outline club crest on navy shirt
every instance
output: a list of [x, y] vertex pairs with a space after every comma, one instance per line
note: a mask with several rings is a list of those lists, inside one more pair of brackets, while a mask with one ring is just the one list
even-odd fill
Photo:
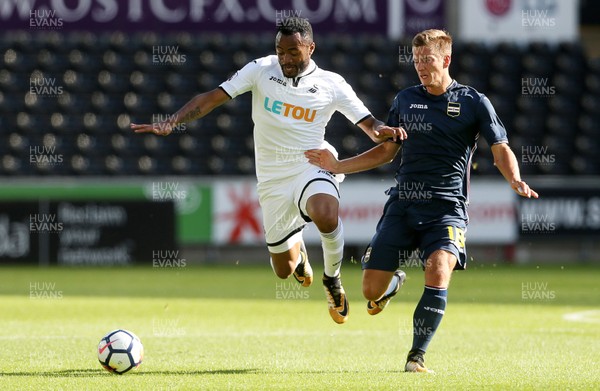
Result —
[[456, 117], [460, 115], [460, 103], [458, 102], [448, 102], [447, 106], [447, 110], [446, 112], [448, 116], [452, 117]]

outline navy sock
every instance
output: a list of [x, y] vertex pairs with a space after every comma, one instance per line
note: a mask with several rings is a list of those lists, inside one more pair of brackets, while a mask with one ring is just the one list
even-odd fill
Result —
[[434, 288], [425, 286], [423, 294], [415, 310], [413, 317], [413, 344], [410, 352], [419, 352], [423, 354], [426, 350], [441, 321], [445, 311], [447, 299], [447, 289]]

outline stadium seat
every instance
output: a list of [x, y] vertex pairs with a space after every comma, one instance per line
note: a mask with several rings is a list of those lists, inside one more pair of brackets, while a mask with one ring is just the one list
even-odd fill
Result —
[[585, 114], [580, 117], [578, 121], [578, 126], [580, 130], [582, 135], [593, 137], [600, 137], [600, 126], [597, 125], [600, 124], [600, 112], [597, 112], [593, 114]]
[[[250, 93], [239, 97], [167, 138], [131, 133], [129, 122], [145, 123], [172, 114], [196, 94], [215, 88], [251, 60], [274, 52], [273, 34], [184, 32], [163, 34], [148, 32], [130, 34], [119, 32], [14, 31], [0, 33], [0, 126], [2, 130], [0, 176], [68, 175], [251, 175], [254, 171], [254, 159]], [[598, 163], [600, 128], [600, 60], [589, 58], [580, 43], [484, 44], [456, 40], [450, 73], [460, 82], [471, 85], [489, 97], [509, 132], [512, 147], [553, 145], [559, 162], [549, 167], [527, 166], [524, 173], [600, 175]], [[398, 41], [379, 36], [340, 33], [316, 35], [317, 49], [313, 57], [320, 67], [340, 73], [352, 86], [370, 110], [380, 119], [385, 119], [393, 98], [399, 90], [419, 83], [410, 60], [401, 63], [399, 56], [400, 47], [411, 47], [407, 40]], [[342, 155], [351, 156], [370, 148], [373, 143], [342, 116], [336, 113], [327, 127], [326, 137]], [[55, 145], [66, 157], [63, 165], [43, 166], [29, 164], [29, 145]], [[526, 78], [544, 79], [556, 91], [550, 96], [531, 96], [522, 92], [522, 84]], [[53, 78], [63, 91], [53, 97], [30, 93], [32, 78]], [[473, 175], [497, 175], [486, 148], [482, 145], [474, 158]], [[186, 58], [178, 63], [156, 63], [153, 53], [158, 46], [171, 46]], [[392, 174], [396, 163], [360, 175]]]
[[570, 165], [575, 175], [596, 175], [598, 171], [598, 165], [597, 160], [592, 158], [580, 156], [574, 156], [571, 161]]
[[555, 87], [556, 93], [571, 99], [577, 99], [583, 94], [586, 87], [584, 78], [586, 74], [575, 71], [560, 71], [562, 72], [557, 72], [552, 80], [551, 85]]
[[504, 73], [516, 74], [520, 74], [522, 69], [521, 65], [522, 49], [520, 46], [515, 43], [509, 42], [503, 42], [490, 49], [489, 53], [491, 57], [489, 65], [492, 71], [500, 71]]
[[588, 93], [582, 96], [579, 103], [580, 103], [582, 109], [587, 113], [592, 114], [596, 114], [600, 112], [600, 102], [599, 97], [597, 92], [595, 93]]
[[552, 75], [555, 59], [556, 49], [544, 42], [535, 42], [529, 44], [527, 48], [525, 48], [522, 59], [523, 72], [532, 74], [539, 78], [549, 77]]
[[548, 97], [548, 106], [551, 112], [576, 121], [577, 115], [578, 117], [580, 111], [579, 102], [575, 99], [569, 96], [565, 96], [557, 94], [552, 96]]

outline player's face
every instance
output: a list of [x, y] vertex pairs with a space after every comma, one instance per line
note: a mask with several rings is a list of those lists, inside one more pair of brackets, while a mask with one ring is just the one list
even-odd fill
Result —
[[299, 33], [295, 33], [292, 35], [285, 35], [278, 33], [276, 41], [276, 51], [279, 63], [282, 69], [284, 76], [289, 78], [293, 78], [304, 71], [308, 67], [311, 56], [314, 50], [315, 45], [314, 42], [306, 43], [302, 38]]
[[413, 61], [415, 69], [421, 82], [428, 90], [433, 89], [442, 88], [443, 84], [444, 76], [447, 71], [447, 66], [445, 66], [446, 59], [444, 58], [450, 56], [443, 56], [434, 52], [430, 47], [424, 46], [422, 47], [413, 47]]

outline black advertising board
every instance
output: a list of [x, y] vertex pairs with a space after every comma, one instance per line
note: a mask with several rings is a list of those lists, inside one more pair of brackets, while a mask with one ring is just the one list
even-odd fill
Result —
[[[29, 222], [31, 216], [39, 212], [39, 206], [37, 202], [0, 202], [0, 263], [16, 263], [20, 264], [25, 263], [37, 263], [39, 258], [39, 249], [40, 239], [36, 234], [31, 232]], [[44, 238], [43, 245], [47, 243]]]
[[35, 202], [0, 202], [0, 263], [78, 266], [109, 266], [143, 264], [151, 262], [156, 251], [165, 250], [176, 251], [174, 206], [172, 202], [128, 201], [113, 200], [103, 201], [42, 201]]
[[600, 237], [600, 191], [594, 187], [581, 187], [576, 186], [567, 186], [533, 187], [540, 195], [540, 199], [526, 199], [518, 196], [518, 219], [521, 236], [530, 238], [537, 237], [551, 239], [566, 236], [591, 236]]

